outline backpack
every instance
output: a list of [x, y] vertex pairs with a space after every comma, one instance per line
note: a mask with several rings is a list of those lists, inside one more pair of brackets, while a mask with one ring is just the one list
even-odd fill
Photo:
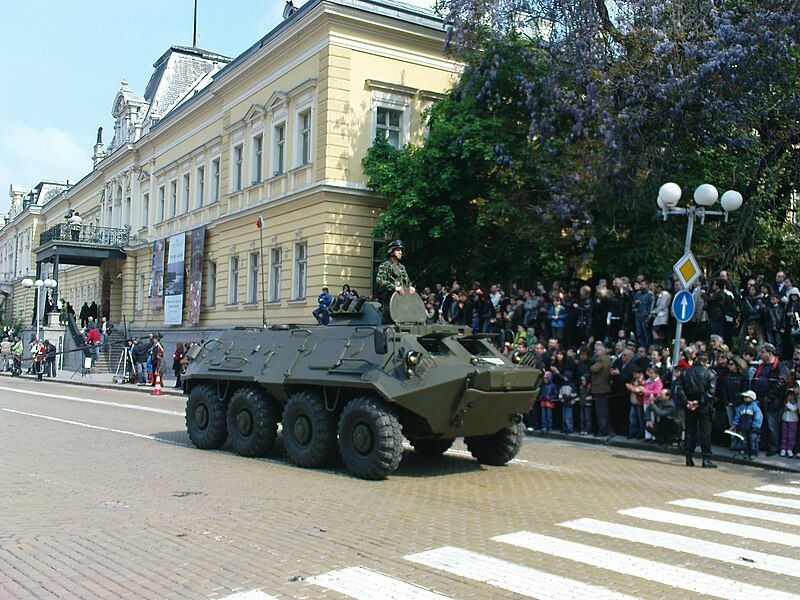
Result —
[[752, 409], [745, 409], [741, 414], [739, 419], [738, 426], [738, 430], [742, 433], [751, 433], [753, 429], [753, 417], [754, 417]]

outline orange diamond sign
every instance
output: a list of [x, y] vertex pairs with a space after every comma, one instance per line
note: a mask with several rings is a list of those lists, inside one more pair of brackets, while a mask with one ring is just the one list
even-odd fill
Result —
[[676, 275], [681, 282], [684, 288], [687, 289], [699, 278], [702, 273], [698, 264], [694, 256], [691, 252], [688, 252], [675, 264], [673, 268]]

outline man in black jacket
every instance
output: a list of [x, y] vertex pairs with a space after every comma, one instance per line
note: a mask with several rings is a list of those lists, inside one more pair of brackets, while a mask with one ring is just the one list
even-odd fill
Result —
[[711, 444], [711, 417], [713, 409], [712, 405], [716, 387], [716, 375], [707, 367], [708, 361], [706, 355], [700, 355], [692, 366], [682, 375], [681, 384], [686, 397], [686, 428], [684, 449], [686, 457], [686, 466], [694, 466], [693, 454], [699, 438], [703, 460], [702, 468], [716, 468], [715, 464], [711, 462], [710, 457], [712, 453]]
[[788, 368], [779, 361], [776, 348], [771, 344], [767, 343], [762, 346], [760, 353], [761, 362], [757, 368], [752, 381], [751, 388], [756, 394], [764, 416], [764, 425], [761, 432], [769, 435], [764, 436], [767, 442], [767, 456], [774, 456], [779, 451], [781, 416], [784, 407], [785, 395], [790, 375]]

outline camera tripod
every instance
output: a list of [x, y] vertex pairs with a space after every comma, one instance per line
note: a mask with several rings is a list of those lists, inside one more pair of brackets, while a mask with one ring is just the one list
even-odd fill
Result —
[[136, 369], [129, 346], [125, 345], [118, 361], [113, 380], [117, 383], [130, 383], [132, 375], [136, 373]]

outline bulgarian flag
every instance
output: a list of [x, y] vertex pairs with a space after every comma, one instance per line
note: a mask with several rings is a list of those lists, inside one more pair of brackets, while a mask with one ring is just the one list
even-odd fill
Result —
[[257, 228], [261, 229], [265, 228], [265, 222], [264, 217], [260, 215], [256, 223]]

